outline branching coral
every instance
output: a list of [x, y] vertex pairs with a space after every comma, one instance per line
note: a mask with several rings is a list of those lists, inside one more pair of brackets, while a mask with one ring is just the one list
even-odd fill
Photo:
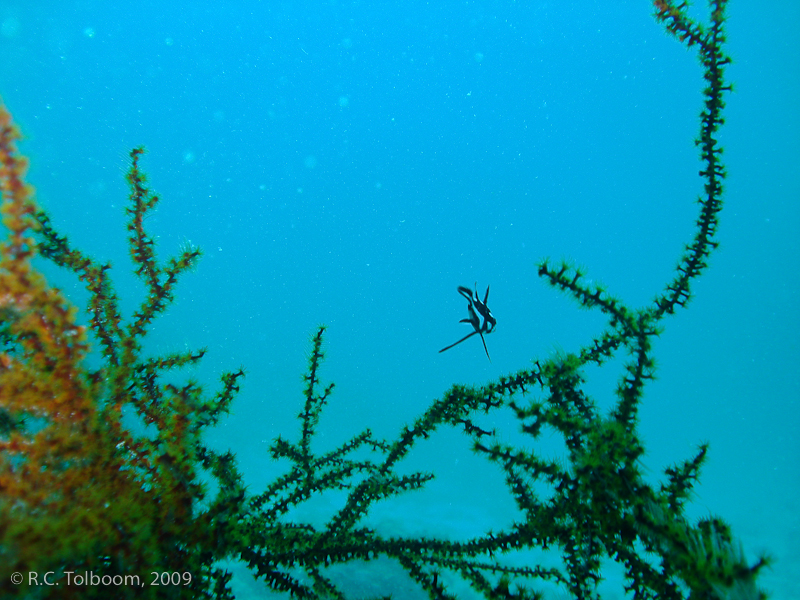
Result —
[[[729, 61], [723, 51], [725, 0], [711, 0], [711, 23], [706, 26], [689, 17], [686, 3], [655, 0], [655, 16], [677, 39], [698, 51], [707, 84], [699, 140], [704, 188], [694, 238], [686, 247], [673, 278], [648, 306], [633, 309], [596, 284], [586, 284], [583, 273], [567, 264], [540, 263], [539, 275], [589, 309], [598, 310], [609, 320], [603, 332], [576, 352], [533, 363], [533, 367], [477, 387], [454, 386], [392, 440], [378, 439], [367, 429], [333, 450], [318, 455], [311, 449], [320, 416], [334, 389], [320, 382], [324, 326], [313, 337], [297, 442], [281, 436], [271, 444], [272, 458], [289, 460], [290, 469], [259, 493], [248, 493], [231, 453], [215, 454], [202, 443], [202, 430], [220, 420], [236, 393], [243, 371], [223, 375], [221, 391], [208, 398], [196, 383], [174, 386], [165, 376], [168, 371], [201, 360], [203, 351], [151, 358], [143, 357], [143, 341], [151, 324], [172, 301], [177, 278], [201, 256], [191, 247], [161, 265], [143, 221], [157, 203], [139, 167], [142, 149], [131, 151], [128, 239], [135, 270], [148, 291], [138, 311], [124, 319], [110, 280], [110, 266], [98, 264], [71, 246], [33, 202], [31, 189], [24, 183], [25, 162], [15, 149], [18, 135], [5, 109], [0, 110], [0, 166], [4, 222], [9, 232], [0, 263], [0, 560], [5, 572], [51, 571], [61, 583], [70, 571], [89, 570], [99, 576], [138, 575], [144, 579], [151, 571], [190, 573], [178, 586], [115, 587], [116, 597], [231, 597], [228, 575], [216, 566], [224, 559], [240, 559], [270, 587], [303, 598], [345, 597], [326, 571], [331, 565], [386, 557], [397, 562], [431, 599], [452, 598], [442, 574], [456, 575], [486, 598], [540, 598], [545, 589], [559, 588], [575, 598], [597, 598], [603, 561], [615, 561], [624, 570], [626, 591], [636, 598], [762, 598], [755, 581], [768, 559], [749, 564], [727, 525], [716, 517], [690, 525], [683, 511], [708, 450], [704, 444], [695, 456], [666, 470], [663, 482], [655, 486], [642, 478], [642, 444], [637, 435], [638, 408], [655, 368], [651, 343], [664, 318], [689, 301], [692, 281], [702, 273], [713, 250], [725, 174], [716, 133], [723, 122], [724, 68]], [[472, 441], [475, 452], [499, 466], [522, 517], [505, 528], [462, 541], [386, 536], [361, 524], [370, 507], [388, 498], [422, 488], [434, 475], [427, 473], [398, 474], [397, 467], [416, 445], [442, 427], [459, 427]], [[534, 441], [546, 429], [558, 432], [566, 444], [566, 461], [547, 459], [532, 449], [502, 442], [479, 425], [479, 415], [505, 408], [512, 410], [522, 432]], [[59, 290], [49, 287], [30, 261], [37, 253], [74, 272], [90, 292], [88, 329], [77, 325], [76, 312]], [[583, 389], [585, 365], [604, 365], [621, 351], [628, 354], [610, 414], [602, 415]], [[331, 489], [345, 493], [341, 506], [323, 526], [298, 520], [295, 508]], [[501, 555], [526, 549], [557, 554], [556, 562], [510, 566]], [[106, 597], [104, 588], [62, 585], [58, 597]], [[90, 332], [103, 356], [97, 371], [85, 366]], [[123, 426], [123, 413], [133, 411], [149, 429], [137, 434]], [[5, 596], [29, 593], [4, 577], [0, 589]], [[203, 468], [217, 482], [212, 495], [200, 481]]]
[[[99, 575], [137, 575], [146, 580], [148, 569], [192, 573], [194, 579], [183, 587], [185, 597], [200, 597], [225, 577], [211, 567], [215, 554], [208, 549], [215, 520], [229, 499], [227, 490], [220, 493], [208, 511], [199, 512], [196, 505], [205, 495], [198, 475], [201, 465], [226, 478], [226, 458], [211, 453], [201, 444], [200, 432], [227, 410], [243, 372], [224, 375], [222, 391], [207, 399], [193, 382], [181, 387], [160, 381], [166, 371], [201, 359], [203, 352], [152, 358], [141, 357], [141, 341], [151, 320], [169, 304], [174, 281], [200, 254], [192, 249], [158, 267], [150, 240], [141, 226], [143, 216], [158, 200], [148, 192], [138, 167], [139, 149], [132, 152], [129, 240], [132, 254], [149, 293], [139, 310], [125, 324], [110, 282], [107, 265], [97, 265], [54, 231], [48, 217], [34, 205], [31, 188], [22, 181], [26, 164], [16, 151], [17, 132], [4, 108], [0, 113], [0, 155], [4, 222], [10, 234], [2, 249], [0, 276], [3, 352], [0, 358], [0, 410], [7, 425], [0, 440], [0, 556], [5, 572], [62, 573], [87, 569]], [[95, 371], [86, 368], [86, 328], [76, 325], [76, 309], [33, 268], [30, 260], [38, 252], [76, 273], [90, 291], [90, 328], [102, 348], [103, 367]], [[152, 434], [136, 435], [121, 424], [125, 410], [135, 411]], [[89, 597], [93, 589], [66, 586], [58, 590], [62, 597]], [[0, 584], [5, 595], [26, 590], [5, 577]], [[133, 597], [141, 597], [140, 590], [122, 587]]]

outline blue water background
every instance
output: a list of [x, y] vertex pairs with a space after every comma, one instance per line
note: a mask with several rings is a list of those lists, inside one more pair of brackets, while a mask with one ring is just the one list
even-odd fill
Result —
[[[147, 146], [143, 166], [163, 201], [146, 222], [164, 259], [188, 242], [202, 247], [205, 258], [178, 286], [178, 301], [152, 329], [146, 351], [153, 354], [209, 347], [201, 367], [187, 374], [214, 389], [218, 373], [245, 365], [248, 374], [231, 416], [209, 436], [215, 447], [234, 449], [254, 492], [287, 468], [267, 457], [268, 444], [279, 434], [296, 440], [309, 337], [321, 322], [328, 326], [323, 378], [336, 384], [314, 448], [327, 450], [367, 427], [390, 439], [454, 383], [483, 383], [557, 353], [575, 351], [603, 329], [604, 320], [546, 286], [535, 274], [539, 258], [572, 259], [632, 308], [648, 303], [669, 279], [693, 228], [701, 185], [696, 147], [702, 83], [698, 60], [657, 26], [645, 0], [605, 2], [346, 2], [134, 2], [5, 0], [0, 7], [0, 93], [27, 137], [21, 148], [31, 159], [29, 178], [60, 231], [99, 260], [113, 262], [116, 286], [129, 315], [142, 299], [142, 286], [132, 277], [125, 243], [126, 155], [132, 146]], [[730, 522], [750, 557], [768, 550], [778, 561], [763, 583], [779, 597], [789, 597], [800, 581], [800, 373], [798, 256], [800, 133], [798, 126], [800, 5], [793, 1], [732, 1], [728, 26], [734, 85], [721, 138], [729, 171], [717, 251], [688, 309], [671, 318], [655, 347], [659, 377], [646, 391], [640, 426], [650, 478], [710, 442], [710, 455], [690, 511], [692, 518], [718, 514]], [[370, 524], [389, 534], [436, 534], [454, 539], [509, 524], [517, 515], [497, 471], [472, 455], [462, 434], [446, 430], [418, 448], [402, 468], [432, 470], [438, 477], [426, 490], [385, 503], [368, 515]], [[490, 304], [499, 324], [487, 341], [492, 363], [475, 337], [441, 355], [438, 350], [466, 334], [464, 302], [455, 287], [491, 284]], [[354, 595], [385, 593], [392, 584], [399, 599], [421, 596], [390, 564], [354, 566], [338, 575]], [[604, 409], [612, 405], [623, 361], [587, 371], [587, 390]], [[321, 523], [343, 498], [330, 495], [297, 513]], [[79, 303], [86, 297], [75, 278], [50, 271], [50, 279]], [[500, 428], [502, 441], [520, 441], [507, 414], [483, 422]], [[622, 597], [618, 570], [608, 569], [608, 598]], [[259, 585], [237, 575], [241, 597], [262, 595]], [[543, 439], [543, 454], [558, 454], [558, 439]]]

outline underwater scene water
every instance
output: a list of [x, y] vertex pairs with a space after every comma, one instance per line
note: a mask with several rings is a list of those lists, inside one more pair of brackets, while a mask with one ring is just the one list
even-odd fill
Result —
[[[22, 130], [37, 200], [77, 248], [111, 263], [123, 310], [133, 311], [144, 290], [133, 276], [125, 239], [128, 151], [144, 144], [142, 167], [162, 202], [146, 224], [165, 257], [189, 243], [204, 250], [199, 266], [180, 280], [176, 302], [152, 329], [146, 351], [154, 354], [208, 348], [202, 363], [182, 375], [214, 388], [222, 371], [245, 367], [247, 374], [230, 415], [209, 434], [213, 448], [234, 451], [250, 490], [259, 490], [287, 470], [266, 451], [277, 435], [296, 439], [310, 340], [319, 324], [327, 325], [322, 380], [337, 383], [318, 424], [317, 450], [332, 449], [368, 426], [378, 436], [392, 438], [455, 383], [481, 384], [589, 342], [608, 322], [598, 311], [587, 311], [537, 277], [537, 261], [570, 259], [631, 307], [647, 305], [670, 279], [693, 230], [702, 184], [696, 147], [704, 81], [694, 54], [665, 34], [647, 0], [553, 2], [471, 1], [141, 2], [4, 0], [0, 5], [0, 94]], [[687, 514], [694, 519], [718, 514], [729, 523], [751, 560], [764, 551], [776, 560], [759, 584], [776, 598], [790, 598], [800, 589], [800, 385], [799, 181], [800, 7], [796, 2], [731, 0], [727, 25], [733, 93], [727, 96], [726, 123], [719, 136], [728, 173], [716, 250], [687, 308], [666, 319], [653, 348], [658, 367], [641, 404], [639, 429], [648, 477], [658, 482], [665, 467], [693, 456], [701, 442], [711, 447]], [[506, 526], [520, 515], [498, 468], [472, 453], [470, 440], [455, 428], [438, 432], [415, 449], [402, 468], [436, 473], [426, 487], [377, 504], [364, 523], [388, 535], [433, 536], [456, 540]], [[399, 566], [388, 560], [345, 565], [333, 577], [353, 599], [391, 593], [397, 600], [427, 597]], [[484, 336], [490, 361], [477, 334], [441, 354], [439, 350], [472, 332], [458, 285], [485, 293], [497, 326]], [[625, 355], [600, 368], [586, 368], [586, 391], [600, 407], [611, 407]], [[323, 524], [345, 498], [331, 492], [297, 509], [296, 519]], [[233, 588], [239, 598], [279, 597], [234, 562]], [[42, 264], [49, 280], [82, 307], [88, 296], [76, 277]], [[523, 440], [510, 415], [499, 413], [490, 424], [507, 443]], [[608, 567], [602, 597], [624, 598], [622, 570]], [[564, 444], [545, 436], [540, 452], [555, 456]], [[452, 579], [450, 592], [472, 598], [467, 585]], [[691, 13], [707, 20], [707, 8], [698, 1]]]

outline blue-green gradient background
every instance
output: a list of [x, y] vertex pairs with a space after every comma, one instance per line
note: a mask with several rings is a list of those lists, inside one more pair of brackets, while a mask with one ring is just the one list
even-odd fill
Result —
[[[99, 260], [112, 260], [118, 289], [129, 312], [141, 301], [142, 286], [131, 275], [125, 240], [126, 156], [132, 146], [148, 147], [143, 166], [164, 202], [147, 222], [164, 259], [189, 240], [206, 253], [197, 270], [180, 281], [178, 301], [151, 331], [148, 353], [209, 347], [209, 354], [189, 376], [214, 386], [219, 372], [245, 365], [248, 376], [231, 415], [212, 435], [214, 446], [234, 449], [255, 492], [287, 467], [268, 458], [268, 443], [278, 435], [295, 437], [309, 336], [321, 322], [329, 326], [323, 377], [338, 385], [320, 425], [317, 450], [337, 445], [369, 424], [378, 435], [391, 437], [453, 383], [481, 383], [525, 367], [535, 358], [577, 349], [603, 328], [603, 321], [538, 280], [534, 263], [544, 257], [573, 259], [632, 307], [648, 303], [669, 279], [692, 230], [702, 185], [695, 146], [703, 80], [695, 54], [663, 33], [646, 0], [553, 2], [471, 1], [337, 2], [5, 0], [0, 5], [0, 93], [27, 137], [21, 148], [32, 160], [29, 178], [60, 231]], [[659, 378], [648, 388], [640, 415], [650, 477], [710, 441], [711, 449], [690, 516], [719, 514], [731, 523], [750, 557], [767, 550], [777, 561], [763, 583], [779, 598], [789, 598], [800, 582], [800, 366], [798, 280], [800, 132], [798, 128], [800, 4], [795, 1], [731, 0], [728, 28], [736, 92], [729, 96], [722, 141], [729, 173], [719, 235], [721, 244], [688, 309], [671, 318], [656, 345]], [[434, 534], [458, 539], [516, 518], [499, 473], [473, 456], [458, 432], [442, 432], [403, 465], [437, 472], [438, 477], [425, 491], [387, 502], [369, 515], [370, 524], [388, 533]], [[497, 331], [487, 338], [492, 364], [475, 338], [441, 355], [436, 351], [465, 334], [464, 304], [456, 286], [490, 284]], [[355, 596], [393, 591], [397, 599], [421, 596], [389, 563], [345, 568], [336, 575]], [[622, 361], [589, 371], [587, 388], [601, 407], [610, 407]], [[327, 495], [295, 516], [322, 521], [342, 500]], [[50, 279], [80, 304], [85, 296], [74, 277], [50, 271]], [[234, 566], [241, 597], [260, 597], [266, 592]], [[608, 568], [608, 598], [623, 598], [618, 570]], [[496, 416], [502, 440], [518, 439], [504, 414]], [[544, 454], [558, 452], [557, 440], [544, 439]]]

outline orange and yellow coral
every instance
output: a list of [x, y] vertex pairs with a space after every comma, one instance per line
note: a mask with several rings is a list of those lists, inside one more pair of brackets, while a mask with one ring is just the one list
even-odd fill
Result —
[[[99, 546], [123, 551], [128, 533], [137, 528], [141, 514], [131, 513], [128, 503], [115, 502], [114, 497], [143, 495], [141, 489], [124, 469], [126, 459], [112, 443], [113, 430], [102, 418], [98, 400], [101, 388], [96, 375], [88, 372], [82, 364], [88, 350], [85, 328], [76, 324], [76, 308], [35, 269], [31, 262], [38, 249], [32, 233], [38, 229], [33, 189], [23, 181], [28, 162], [18, 154], [16, 143], [20, 136], [5, 108], [0, 107], [0, 183], [3, 195], [2, 214], [8, 237], [0, 247], [0, 314], [3, 324], [4, 345], [0, 360], [0, 409], [11, 424], [0, 440], [0, 562], [5, 566], [19, 571], [56, 569], [68, 559], [91, 557]], [[136, 503], [145, 512], [147, 503]]]
[[[9, 238], [0, 245], [0, 545], [0, 562], [4, 573], [92, 568], [95, 572], [131, 574], [137, 568], [194, 572], [195, 584], [180, 591], [194, 598], [213, 580], [212, 553], [201, 553], [214, 514], [197, 510], [204, 493], [198, 471], [202, 464], [219, 477], [224, 460], [200, 445], [200, 431], [226, 410], [243, 372], [223, 376], [224, 389], [212, 399], [205, 399], [199, 386], [192, 383], [182, 386], [158, 382], [161, 372], [201, 359], [203, 352], [142, 359], [141, 341], [151, 320], [172, 301], [172, 288], [179, 274], [190, 267], [200, 251], [189, 249], [160, 268], [142, 224], [143, 214], [156, 203], [137, 167], [141, 149], [134, 150], [128, 178], [132, 188], [129, 229], [131, 254], [150, 292], [127, 326], [121, 317], [108, 274], [109, 266], [95, 264], [54, 231], [47, 216], [34, 204], [33, 190], [24, 180], [27, 162], [16, 149], [20, 135], [6, 109], [0, 105], [0, 183], [3, 197], [2, 214]], [[94, 372], [86, 365], [88, 330], [76, 323], [77, 310], [31, 263], [37, 252], [76, 273], [90, 291], [89, 328], [98, 341], [104, 365]], [[137, 435], [121, 424], [125, 411], [135, 413], [150, 429]], [[0, 582], [0, 596], [20, 592], [5, 576]], [[61, 597], [85, 597], [86, 590], [60, 588]]]

